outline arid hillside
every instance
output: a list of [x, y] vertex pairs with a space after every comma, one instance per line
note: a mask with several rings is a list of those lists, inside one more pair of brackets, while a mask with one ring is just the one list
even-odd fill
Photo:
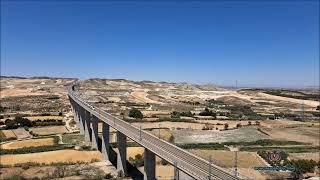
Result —
[[[67, 94], [67, 87], [74, 85], [76, 93], [87, 102], [108, 112], [122, 119], [188, 151], [206, 159], [212, 154], [214, 163], [231, 171], [235, 162], [234, 150], [238, 150], [238, 169], [239, 173], [252, 179], [275, 179], [291, 177], [295, 174], [285, 172], [255, 171], [254, 166], [268, 166], [274, 162], [269, 162], [267, 154], [274, 151], [279, 152], [283, 155], [279, 165], [286, 163], [296, 163], [294, 159], [302, 159], [299, 163], [309, 163], [311, 168], [304, 171], [301, 175], [309, 177], [308, 173], [315, 172], [314, 176], [319, 175], [319, 169], [315, 169], [315, 162], [308, 161], [313, 157], [318, 157], [320, 144], [319, 123], [320, 112], [319, 99], [319, 91], [288, 89], [235, 89], [218, 87], [212, 84], [200, 85], [185, 83], [177, 83], [142, 81], [133, 81], [122, 79], [94, 79], [82, 80], [67, 78], [34, 77], [30, 78], [10, 77], [1, 77], [0, 84], [0, 94], [1, 98], [0, 111], [0, 143], [2, 150], [0, 156], [0, 179], [17, 175], [29, 178], [77, 178], [88, 179], [88, 177], [118, 177], [114, 165], [110, 162], [104, 160], [96, 149], [92, 149], [84, 139], [84, 135], [79, 134], [79, 128], [73, 118]], [[143, 172], [143, 148], [135, 143], [128, 139], [128, 161]], [[173, 177], [173, 166], [157, 157], [156, 175], [158, 179], [169, 179]], [[110, 143], [115, 143], [116, 139], [115, 129], [110, 129]], [[99, 123], [99, 136], [101, 136], [103, 124]], [[60, 175], [61, 167], [64, 173]], [[58, 155], [60, 158], [51, 158]]]

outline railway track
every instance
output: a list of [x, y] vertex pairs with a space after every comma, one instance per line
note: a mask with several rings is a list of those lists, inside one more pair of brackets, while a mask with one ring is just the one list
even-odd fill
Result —
[[156, 154], [158, 156], [164, 159], [170, 163], [176, 165], [179, 169], [183, 171], [192, 177], [196, 179], [202, 180], [209, 179], [224, 179], [237, 180], [241, 177], [235, 177], [232, 173], [227, 171], [219, 166], [212, 164], [208, 161], [204, 159], [194, 155], [189, 152], [178, 147], [164, 140], [160, 139], [152, 134], [147, 132], [124, 121], [96, 107], [95, 107], [84, 101], [73, 91], [69, 88], [68, 93], [69, 97], [80, 106], [102, 121], [106, 123], [110, 126], [124, 134], [129, 138]]

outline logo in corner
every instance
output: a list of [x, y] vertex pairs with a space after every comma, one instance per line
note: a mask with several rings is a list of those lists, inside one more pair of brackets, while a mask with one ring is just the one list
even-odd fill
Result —
[[269, 152], [268, 157], [271, 163], [272, 162], [273, 162], [281, 160], [281, 159], [280, 155], [278, 151], [271, 151], [273, 152]]

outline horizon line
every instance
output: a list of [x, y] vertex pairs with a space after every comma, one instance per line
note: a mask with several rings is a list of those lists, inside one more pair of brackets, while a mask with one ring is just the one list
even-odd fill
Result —
[[276, 89], [315, 89], [320, 91], [320, 85], [316, 85], [316, 86], [312, 85], [302, 86], [303, 85], [287, 86], [263, 85], [255, 85], [245, 84], [241, 85], [241, 84], [236, 87], [236, 85], [224, 85], [211, 82], [197, 83], [193, 82], [181, 81], [177, 81], [159, 80], [161, 81], [153, 80], [134, 80], [126, 78], [115, 78], [95, 77], [81, 78], [77, 77], [63, 76], [51, 76], [39, 75], [35, 76], [31, 75], [0, 75], [0, 78], [18, 78], [25, 79], [29, 78], [50, 79], [66, 79], [87, 80], [95, 79], [108, 80], [124, 80], [128, 81], [139, 82], [148, 81], [162, 83], [160, 82], [167, 83], [173, 83], [177, 84], [181, 83], [197, 85], [210, 85], [210, 84], [214, 85], [218, 87], [227, 88], [237, 89], [242, 88], [255, 88]]

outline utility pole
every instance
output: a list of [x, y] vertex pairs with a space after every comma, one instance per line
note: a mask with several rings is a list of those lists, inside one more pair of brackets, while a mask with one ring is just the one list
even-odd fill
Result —
[[174, 164], [174, 180], [179, 180], [180, 179], [179, 175], [179, 171], [177, 166], [177, 162], [175, 160], [173, 166]]
[[304, 101], [302, 101], [301, 108], [302, 113], [301, 111], [302, 114], [301, 115], [301, 120], [304, 121]]
[[235, 166], [234, 164], [235, 172], [235, 176], [238, 177], [238, 165], [237, 167], [238, 161], [238, 150], [235, 150]]
[[212, 169], [212, 159], [210, 154], [209, 159], [209, 173], [208, 180], [211, 180], [212, 171], [211, 167]]
[[236, 89], [238, 89], [238, 80], [236, 80]]
[[160, 124], [159, 122], [158, 127], [159, 132], [157, 133], [159, 133], [158, 136], [159, 140], [160, 138]]
[[141, 129], [141, 124], [140, 126], [140, 132], [139, 130], [140, 142], [142, 139], [142, 135], [141, 132], [142, 134]]

